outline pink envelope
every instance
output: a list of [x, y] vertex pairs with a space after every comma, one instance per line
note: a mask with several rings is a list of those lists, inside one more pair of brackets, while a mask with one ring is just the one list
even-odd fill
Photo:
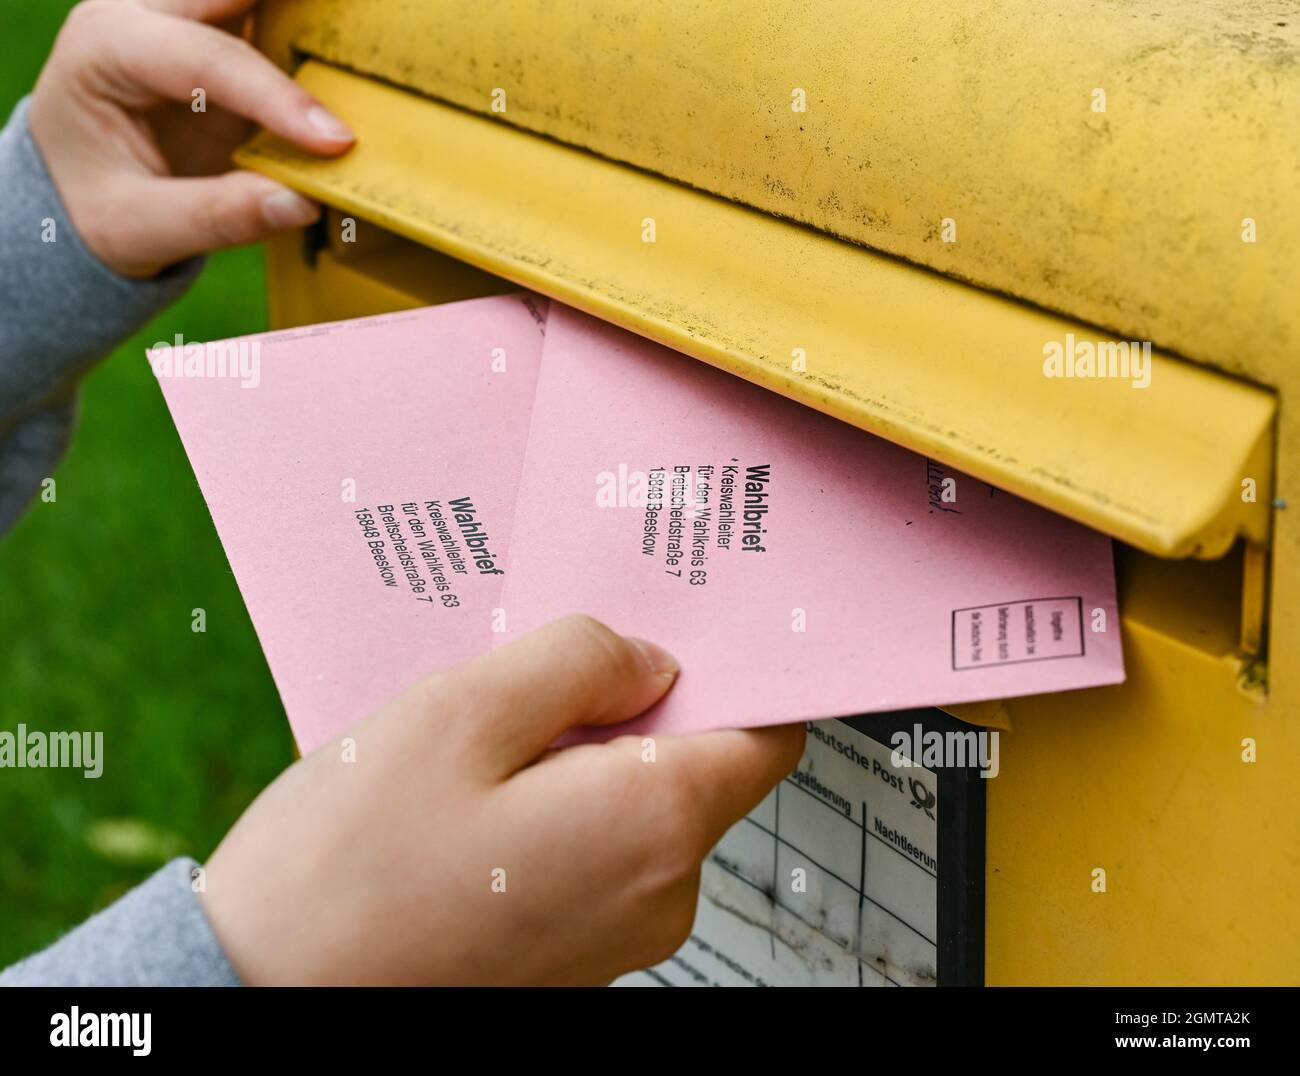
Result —
[[489, 650], [525, 445], [545, 323], [545, 302], [530, 296], [503, 296], [208, 345], [193, 344], [153, 350], [149, 355], [260, 638], [298, 743], [305, 754], [431, 672]]
[[679, 658], [684, 670], [666, 700], [642, 718], [613, 732], [678, 732], [780, 723], [1112, 684], [1124, 679], [1109, 538], [722, 372], [556, 304], [551, 308], [502, 601], [508, 640], [567, 612], [587, 612], [622, 632], [659, 642]]

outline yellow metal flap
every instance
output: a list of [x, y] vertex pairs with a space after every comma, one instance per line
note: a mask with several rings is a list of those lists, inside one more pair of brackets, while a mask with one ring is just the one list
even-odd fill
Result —
[[314, 60], [298, 71], [299, 81], [354, 126], [360, 144], [340, 160], [313, 159], [262, 133], [236, 159], [343, 210], [682, 351], [1152, 552], [1167, 557], [1222, 555], [1237, 534], [1268, 540], [1274, 400], [1268, 392], [1155, 351], [1147, 377], [1046, 377], [1045, 364], [1056, 346], [1076, 354], [1112, 341], [1090, 328], [668, 180]]

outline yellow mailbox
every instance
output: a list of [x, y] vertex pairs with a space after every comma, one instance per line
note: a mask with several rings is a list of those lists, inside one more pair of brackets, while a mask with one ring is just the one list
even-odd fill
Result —
[[[1002, 729], [1000, 775], [987, 783], [982, 877], [982, 979], [988, 983], [1280, 983], [1300, 980], [1300, 504], [1288, 486], [1300, 460], [1300, 290], [1294, 257], [1300, 232], [1300, 22], [1223, 2], [982, 4], [605, 0], [601, 3], [271, 0], [260, 7], [257, 44], [356, 129], [360, 143], [341, 160], [315, 160], [264, 134], [240, 152], [240, 161], [328, 204], [325, 226], [269, 246], [270, 305], [275, 328], [529, 288], [639, 333], [1105, 532], [1115, 539], [1127, 681], [1123, 686], [955, 709], [957, 717]], [[1148, 379], [1044, 377], [1046, 342], [1152, 343]]]

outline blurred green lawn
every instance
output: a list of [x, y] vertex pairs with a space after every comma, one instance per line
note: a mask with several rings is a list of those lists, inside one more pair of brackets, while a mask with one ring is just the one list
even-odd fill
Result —
[[[80, 771], [0, 769], [0, 967], [46, 944], [144, 878], [173, 854], [207, 855], [248, 803], [291, 759], [292, 743], [277, 695], [197, 485], [142, 352], [147, 345], [183, 333], [187, 339], [216, 339], [265, 329], [264, 277], [260, 250], [216, 255], [192, 293], [115, 352], [85, 383], [80, 426], [71, 453], [56, 473], [57, 502], [36, 503], [0, 547], [0, 730], [18, 726], [104, 731], [104, 773], [98, 780], [85, 780]], [[0, 37], [7, 53], [0, 69], [0, 113], [5, 117], [34, 82], [70, 0], [5, 0], [0, 6]], [[206, 609], [207, 632], [191, 631], [191, 613]], [[0, 303], [22, 303], [22, 295], [6, 295]]]

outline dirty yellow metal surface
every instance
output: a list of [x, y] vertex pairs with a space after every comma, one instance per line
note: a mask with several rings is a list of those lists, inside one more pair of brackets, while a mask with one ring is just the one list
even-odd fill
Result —
[[1273, 398], [1261, 390], [1156, 353], [1144, 389], [1127, 379], [1047, 379], [1042, 374], [1045, 341], [1100, 340], [1096, 331], [744, 207], [312, 60], [299, 69], [298, 80], [362, 133], [357, 148], [336, 161], [312, 158], [265, 134], [240, 154], [240, 161], [345, 210], [669, 345], [1138, 545], [1167, 556], [1219, 556], [1240, 531], [1266, 541], [1270, 514], [1265, 505], [1241, 500], [1241, 479], [1250, 475], [1269, 496]]
[[[1300, 242], [1300, 15], [1292, 5], [1256, 0], [1037, 0], [999, 0], [920, 5], [911, 0], [851, 4], [838, 0], [603, 0], [598, 4], [556, 4], [541, 0], [497, 0], [492, 4], [431, 3], [426, 0], [300, 0], [274, 10], [297, 50], [835, 234], [1261, 380], [1300, 354], [1299, 276], [1293, 254]], [[1258, 242], [1242, 243], [1244, 218], [1257, 222]], [[943, 219], [956, 222], [956, 242], [943, 242]]]
[[[1116, 533], [1127, 682], [1114, 688], [988, 703], [967, 716], [1003, 729], [1001, 775], [987, 784], [986, 977], [989, 983], [1297, 983], [1300, 813], [1292, 807], [1300, 768], [1300, 501], [1290, 488], [1300, 463], [1296, 280], [1297, 20], [1259, 2], [949, 4], [918, 17], [913, 4], [652, 3], [560, 6], [520, 0], [484, 5], [320, 0], [263, 0], [258, 44], [289, 70], [314, 55], [482, 114], [485, 125], [531, 129], [681, 181], [645, 209], [609, 161], [574, 172], [520, 141], [511, 180], [476, 193], [475, 152], [489, 171], [492, 139], [448, 140], [434, 117], [387, 121], [365, 78], [321, 85], [363, 136], [352, 165], [375, 143], [399, 135], [413, 145], [353, 172], [328, 172], [262, 140], [245, 160], [358, 215], [499, 274], [520, 251], [530, 259], [511, 279], [533, 281], [556, 269], [553, 249], [572, 250], [578, 284], [600, 282], [642, 259], [650, 288], [610, 293], [600, 314], [904, 443], [934, 443], [933, 455], [978, 474], [1019, 474], [1024, 495]], [[932, 276], [792, 225], [746, 240], [750, 212], [736, 206], [703, 214], [693, 185], [1039, 304], [1255, 380], [1262, 393], [1161, 355], [1177, 391], [1139, 406], [1072, 381], [1056, 400], [1021, 352], [1067, 322]], [[282, 241], [271, 255], [271, 294], [293, 298], [295, 318], [327, 321], [348, 298], [366, 314], [418, 301], [418, 257], [387, 274], [339, 251], [313, 261]], [[1227, 485], [1268, 473], [1253, 508], [1232, 507]], [[787, 364], [800, 346], [833, 374], [801, 382]], [[686, 304], [643, 305], [680, 272]], [[1257, 539], [1214, 561], [1167, 558], [1223, 550], [1230, 532]], [[1083, 473], [1085, 497], [1060, 496], [1059, 476]], [[589, 247], [564, 247], [574, 217], [585, 217]], [[658, 243], [637, 244], [642, 216], [657, 216]], [[942, 245], [935, 218], [956, 219], [958, 242]], [[549, 205], [555, 219], [528, 231], [529, 207]], [[806, 88], [809, 112], [789, 113], [791, 88]], [[491, 114], [491, 89], [507, 89], [507, 113]], [[1105, 87], [1106, 113], [1076, 109]], [[1258, 242], [1241, 244], [1242, 218], [1257, 221]], [[1171, 487], [1176, 503], [1145, 518]], [[632, 193], [620, 216], [605, 203]]]
[[[986, 981], [991, 984], [1295, 984], [1300, 940], [1295, 894], [1300, 884], [1300, 813], [1294, 809], [1296, 780], [1300, 772], [1300, 721], [1280, 708], [1249, 703], [1233, 686], [1238, 667], [1231, 654], [1214, 654], [1124, 615], [1125, 684], [1118, 687], [1008, 701], [1013, 730], [1001, 738], [1001, 774], [987, 783]], [[1257, 744], [1258, 761], [1243, 761], [1246, 741]], [[1105, 892], [1094, 890], [1094, 870], [1104, 870]]]

